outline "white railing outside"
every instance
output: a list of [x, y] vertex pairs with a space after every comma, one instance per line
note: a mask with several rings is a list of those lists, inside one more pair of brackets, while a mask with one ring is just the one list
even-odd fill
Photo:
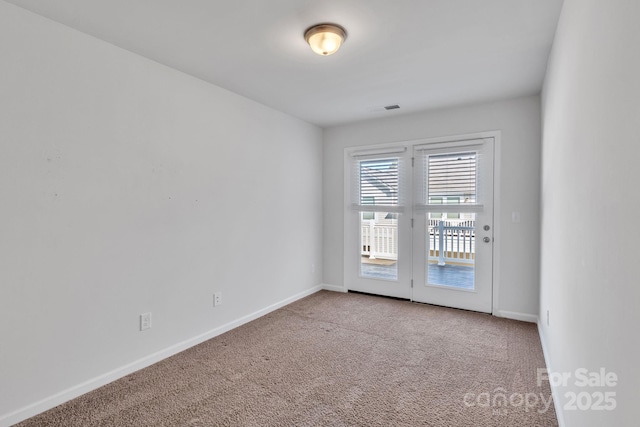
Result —
[[[466, 264], [473, 264], [475, 257], [475, 225], [473, 220], [452, 221], [429, 220], [428, 230], [429, 250], [429, 259], [435, 261], [440, 265], [452, 262]], [[374, 220], [361, 222], [361, 256], [367, 256], [371, 259], [380, 259], [397, 260], [397, 247], [398, 241], [397, 226], [392, 224], [376, 224]]]
[[374, 259], [378, 258], [382, 259], [397, 260], [397, 225], [387, 225], [375, 224], [374, 220], [362, 221], [361, 241], [362, 255]]
[[430, 260], [437, 260], [438, 265], [444, 266], [447, 262], [452, 262], [466, 264], [473, 264], [475, 257], [475, 221], [470, 220], [456, 221], [429, 220], [428, 232], [429, 234], [429, 256]]

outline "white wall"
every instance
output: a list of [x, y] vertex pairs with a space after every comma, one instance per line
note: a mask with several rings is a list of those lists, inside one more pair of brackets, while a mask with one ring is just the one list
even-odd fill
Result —
[[[540, 326], [550, 368], [553, 372], [573, 374], [566, 388], [557, 388], [556, 395], [561, 407], [569, 402], [563, 393], [588, 393], [610, 391], [617, 393], [617, 407], [614, 411], [566, 410], [559, 412], [566, 426], [577, 427], [638, 425], [640, 411], [638, 403], [640, 380], [640, 336], [637, 329], [640, 324], [640, 281], [638, 277], [640, 191], [638, 173], [640, 154], [640, 49], [640, 2], [621, 0], [565, 0], [543, 91], [543, 135], [541, 281]], [[619, 383], [616, 387], [582, 388], [575, 385], [575, 371], [578, 367], [596, 371], [603, 368], [618, 375]], [[545, 321], [547, 309], [550, 313], [548, 327]]]
[[[502, 131], [501, 170], [501, 204], [496, 208], [501, 218], [500, 225], [502, 234], [500, 259], [498, 307], [493, 308], [499, 314], [534, 319], [538, 314], [539, 273], [539, 184], [540, 162], [540, 100], [536, 95], [508, 101], [387, 118], [325, 129], [324, 160], [324, 282], [330, 285], [343, 287], [343, 234], [344, 148], [355, 146], [498, 130]], [[521, 213], [521, 223], [511, 223], [511, 214], [514, 210]]]
[[[88, 388], [100, 382], [100, 376], [267, 307], [312, 290], [321, 282], [322, 248], [322, 130], [311, 125], [0, 1], [0, 424], [11, 422], [55, 403], [60, 397], [38, 402], [92, 380]], [[139, 332], [139, 313], [153, 312], [153, 329]], [[213, 291], [223, 292], [223, 305], [212, 308]]]

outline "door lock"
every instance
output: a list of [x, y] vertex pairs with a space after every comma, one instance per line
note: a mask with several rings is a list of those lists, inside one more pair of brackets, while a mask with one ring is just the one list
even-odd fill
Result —
[[489, 231], [490, 230], [490, 226], [488, 225], [484, 225], [483, 229], [486, 231]]
[[484, 237], [483, 240], [485, 243], [489, 243], [491, 240], [491, 238], [489, 237]]

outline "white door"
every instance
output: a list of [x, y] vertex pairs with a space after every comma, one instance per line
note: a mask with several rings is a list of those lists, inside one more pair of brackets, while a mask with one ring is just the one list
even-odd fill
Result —
[[413, 300], [428, 303], [483, 312], [492, 313], [493, 218], [493, 168], [494, 146], [493, 138], [430, 144], [414, 147], [413, 239]]
[[347, 179], [350, 188], [346, 188], [345, 241], [345, 286], [350, 290], [407, 299], [411, 299], [412, 249], [410, 189], [412, 183], [410, 149], [405, 146], [382, 150], [347, 153], [345, 166], [348, 173]]
[[346, 289], [451, 307], [492, 313], [493, 219], [493, 175], [494, 137], [429, 143], [417, 142], [403, 146], [345, 152], [346, 185], [345, 190], [345, 258], [344, 281]]

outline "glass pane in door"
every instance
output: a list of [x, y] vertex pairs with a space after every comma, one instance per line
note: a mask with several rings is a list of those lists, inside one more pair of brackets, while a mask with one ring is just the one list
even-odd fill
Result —
[[428, 247], [426, 284], [432, 286], [441, 286], [464, 290], [475, 290], [475, 253], [476, 249], [475, 232], [475, 213], [427, 213], [427, 220], [426, 247]]
[[386, 212], [360, 212], [360, 276], [368, 278], [388, 280], [398, 280], [398, 214]]
[[359, 162], [359, 174], [360, 204], [365, 210], [367, 206], [372, 206], [372, 211], [360, 211], [360, 277], [398, 281], [398, 213], [380, 211], [374, 208], [384, 206], [391, 210], [399, 205], [400, 161], [398, 157], [363, 160]]

